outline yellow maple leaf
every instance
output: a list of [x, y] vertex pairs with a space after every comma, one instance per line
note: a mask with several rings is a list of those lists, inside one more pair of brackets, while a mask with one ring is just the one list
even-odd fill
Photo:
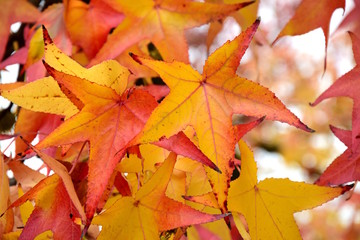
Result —
[[77, 107], [73, 104], [61, 90], [59, 86], [55, 80], [51, 77], [46, 77], [33, 82], [31, 82], [24, 85], [20, 85], [16, 83], [3, 85], [1, 86], [0, 95], [4, 97], [18, 105], [30, 110], [35, 111], [55, 114], [62, 115], [68, 118], [75, 114], [79, 111]]
[[129, 196], [120, 198], [110, 207], [93, 219], [93, 223], [103, 227], [98, 239], [159, 239], [159, 231], [164, 231], [183, 226], [218, 220], [225, 215], [212, 215], [203, 213], [181, 203], [169, 198], [165, 194], [176, 160], [176, 154], [170, 153], [168, 157], [154, 174], [137, 192], [133, 198]]
[[193, 127], [199, 141], [199, 147], [202, 152], [219, 167], [223, 175], [208, 171], [208, 176], [213, 186], [214, 193], [217, 195], [220, 207], [226, 211], [225, 203], [227, 194], [228, 182], [232, 174], [233, 167], [234, 149], [236, 143], [237, 131], [232, 124], [232, 115], [236, 113], [260, 118], [265, 115], [267, 119], [285, 122], [307, 131], [312, 131], [286, 108], [276, 96], [266, 88], [254, 82], [236, 75], [236, 71], [240, 61], [251, 41], [261, 21], [257, 20], [253, 25], [233, 40], [226, 43], [211, 55], [205, 64], [202, 75], [189, 65], [175, 61], [170, 63], [143, 58], [133, 55], [134, 60], [152, 69], [158, 73], [170, 89], [170, 93], [152, 113], [144, 128], [143, 133], [139, 141], [143, 143], [155, 141], [164, 136], [168, 138], [189, 126]]
[[299, 182], [293, 182], [288, 179], [275, 179], [271, 178], [258, 182], [257, 177], [257, 169], [253, 154], [245, 142], [241, 141], [239, 143], [242, 161], [240, 177], [230, 184], [228, 199], [228, 210], [243, 214], [247, 222], [249, 228], [249, 232], [252, 239], [301, 239], [299, 231], [293, 216], [295, 212], [313, 208], [322, 204], [340, 195], [349, 189], [348, 187], [340, 188], [321, 187], [316, 185]]

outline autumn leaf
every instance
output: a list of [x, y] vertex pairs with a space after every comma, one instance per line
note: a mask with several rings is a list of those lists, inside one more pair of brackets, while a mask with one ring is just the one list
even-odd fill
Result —
[[301, 239], [299, 231], [293, 216], [295, 212], [313, 208], [322, 204], [340, 195], [352, 187], [334, 188], [317, 186], [300, 182], [293, 182], [288, 179], [279, 179], [269, 178], [262, 181], [258, 182], [257, 177], [257, 169], [252, 152], [244, 142], [240, 140], [239, 144], [241, 156], [241, 168], [240, 177], [230, 184], [228, 199], [228, 210], [243, 214], [247, 222], [251, 239], [267, 239], [271, 234], [271, 239]]
[[88, 4], [79, 0], [64, 0], [65, 13], [64, 13], [66, 28], [73, 43], [81, 47], [89, 59], [93, 58], [105, 42], [111, 29], [117, 26], [123, 20], [123, 14], [116, 11], [103, 1], [98, 0], [92, 1]]
[[339, 139], [344, 142], [348, 149], [336, 159], [334, 161], [325, 171], [317, 182], [320, 185], [325, 185], [340, 184], [356, 180], [360, 180], [360, 171], [358, 165], [360, 158], [359, 144], [360, 144], [359, 138], [360, 132], [360, 119], [359, 115], [360, 109], [359, 87], [360, 66], [359, 68], [360, 60], [360, 39], [352, 33], [349, 32], [353, 46], [353, 50], [356, 66], [350, 71], [338, 79], [310, 105], [315, 106], [326, 99], [334, 97], [348, 97], [353, 99], [352, 126], [352, 131], [347, 131], [332, 127], [332, 130]]
[[176, 160], [176, 154], [171, 153], [168, 157], [154, 174], [139, 190], [134, 197], [123, 197], [118, 200], [110, 207], [93, 219], [93, 223], [103, 227], [98, 239], [112, 239], [116, 238], [123, 239], [155, 239], [159, 238], [159, 231], [164, 231], [184, 226], [218, 220], [225, 215], [212, 215], [200, 212], [190, 207], [169, 198], [165, 194], [165, 192], [173, 170]]
[[[61, 90], [61, 89], [55, 80], [51, 77], [45, 77], [34, 82], [26, 83], [18, 83], [4, 84], [0, 86], [0, 95], [6, 98], [14, 103], [23, 107], [18, 114], [15, 126], [15, 133], [23, 136], [28, 141], [32, 141], [39, 133], [39, 139], [41, 140], [59, 125], [61, 121], [61, 116], [68, 118], [79, 111], [77, 107], [73, 104]], [[16, 138], [16, 152], [18, 155], [28, 147], [20, 140]]]
[[308, 0], [302, 0], [293, 16], [281, 31], [275, 40], [273, 44], [280, 38], [287, 35], [291, 35], [292, 36], [304, 34], [318, 28], [321, 28], [324, 34], [325, 38], [325, 54], [324, 69], [326, 69], [326, 59], [328, 42], [329, 34], [329, 29], [331, 17], [334, 11], [339, 8], [345, 9], [345, 0], [333, 0], [335, 1], [321, 0], [316, 1]]
[[[17, 89], [1, 93], [11, 100], [17, 99], [19, 105], [29, 108], [34, 107], [37, 100], [44, 96], [47, 101], [42, 102], [37, 110], [66, 115], [67, 120], [36, 146], [40, 149], [79, 142], [90, 141], [90, 147], [88, 189], [86, 208], [86, 215], [89, 222], [92, 218], [100, 198], [116, 165], [120, 161], [132, 139], [140, 132], [151, 112], [157, 105], [155, 99], [146, 91], [134, 88], [126, 89], [129, 71], [114, 61], [107, 61], [88, 69], [82, 67], [59, 50], [53, 43], [44, 29], [45, 43], [45, 65], [48, 71], [58, 82], [54, 82], [52, 78], [41, 79], [25, 85], [23, 89]], [[190, 145], [190, 140], [187, 145], [176, 149], [173, 143], [168, 147], [177, 152], [186, 151], [195, 158], [202, 157], [199, 161], [206, 161], [216, 169], [215, 165], [211, 162], [197, 149]], [[46, 89], [39, 86], [44, 86], [43, 81], [47, 84], [51, 83], [57, 87], [56, 91], [50, 92], [54, 88]], [[65, 109], [72, 112], [65, 114], [59, 110], [59, 105]], [[66, 100], [71, 102], [72, 108], [61, 104]], [[37, 86], [34, 91], [29, 89], [33, 84]], [[30, 96], [28, 102], [25, 96]]]
[[[60, 145], [69, 144], [81, 141], [90, 141], [90, 148], [88, 186], [88, 191], [86, 209], [87, 219], [91, 219], [99, 199], [106, 186], [107, 182], [117, 163], [122, 157], [130, 140], [140, 132], [151, 111], [157, 104], [154, 98], [145, 91], [134, 89], [130, 89], [119, 95], [111, 88], [93, 83], [85, 79], [59, 72], [47, 65], [47, 68], [51, 75], [73, 92], [85, 105], [81, 111], [65, 122], [61, 125], [46, 138], [37, 145], [38, 149]], [[126, 79], [123, 79], [126, 85]]]
[[[45, 77], [34, 82], [28, 83], [22, 86], [18, 87], [18, 83], [2, 85], [0, 91], [1, 96], [6, 98], [16, 104], [26, 108], [27, 109], [40, 112], [57, 114], [58, 115], [64, 115], [67, 119], [79, 111], [77, 107], [73, 104], [61, 90], [59, 86], [55, 80], [51, 77]], [[4, 89], [7, 85], [10, 90]], [[56, 108], [52, 107], [56, 105]]]
[[236, 140], [236, 130], [232, 125], [232, 115], [236, 113], [260, 118], [264, 116], [268, 119], [285, 122], [307, 131], [312, 131], [305, 125], [281, 103], [273, 93], [266, 88], [254, 82], [236, 75], [236, 71], [240, 61], [248, 46], [260, 22], [258, 19], [253, 25], [232, 41], [226, 43], [212, 54], [205, 63], [202, 76], [190, 66], [176, 61], [170, 63], [152, 60], [133, 55], [134, 60], [156, 71], [170, 88], [170, 93], [153, 112], [145, 126], [140, 141], [144, 143], [155, 141], [163, 136], [167, 138], [190, 126], [194, 128], [198, 139], [200, 150], [216, 164], [223, 174], [222, 175], [212, 172], [208, 172], [209, 178], [214, 187], [213, 189], [218, 198], [220, 206], [224, 209], [227, 194], [228, 182], [232, 174], [232, 162]]
[[[202, 172], [196, 171], [195, 167], [188, 171], [191, 172], [191, 181], [198, 182], [196, 186], [192, 185], [187, 186], [187, 195], [183, 197], [184, 199], [207, 206], [214, 208], [219, 208], [219, 203], [214, 195], [213, 191], [205, 191], [208, 189], [206, 184], [203, 183], [208, 181], [208, 179]], [[263, 121], [265, 117], [252, 121], [245, 124], [239, 124], [234, 126], [236, 142], [238, 142], [245, 134], [258, 125]], [[234, 170], [234, 166], [237, 165], [236, 160], [238, 159], [232, 159], [230, 169], [232, 171]], [[227, 176], [228, 178], [227, 182], [230, 183], [230, 176]]]
[[358, 114], [360, 110], [360, 95], [358, 94], [359, 90], [358, 86], [360, 73], [360, 40], [357, 36], [350, 32], [349, 34], [352, 40], [354, 57], [356, 65], [353, 69], [338, 79], [310, 105], [315, 106], [324, 100], [328, 98], [335, 97], [348, 97], [353, 99], [354, 103], [353, 107], [352, 122], [353, 127], [352, 128], [352, 144], [354, 152], [356, 151], [358, 142], [357, 137], [360, 133], [360, 115]]
[[250, 2], [230, 5], [205, 3], [185, 0], [169, 0], [165, 1], [151, 0], [142, 0], [134, 1], [120, 0], [113, 7], [125, 14], [125, 18], [109, 37], [105, 44], [89, 65], [93, 65], [107, 59], [114, 58], [131, 46], [145, 39], [150, 40], [160, 52], [162, 56], [165, 60], [171, 60], [176, 59], [181, 61], [188, 62], [188, 48], [184, 34], [184, 30], [205, 24], [211, 21], [223, 18], [228, 14], [248, 5]]
[[61, 179], [69, 196], [69, 197], [77, 210], [83, 221], [84, 222], [86, 222], [86, 219], [85, 214], [83, 208], [75, 191], [73, 183], [68, 171], [65, 166], [60, 163], [55, 159], [40, 151], [35, 147], [22, 138], [21, 138], [37, 155], [38, 156], [43, 160], [45, 164], [55, 172]]
[[2, 95], [22, 106], [34, 110], [65, 115], [67, 120], [36, 146], [40, 149], [85, 141], [90, 141], [90, 151], [88, 185], [88, 192], [86, 206], [86, 215], [89, 222], [95, 211], [98, 202], [117, 163], [125, 152], [126, 146], [140, 131], [151, 112], [157, 105], [155, 99], [145, 91], [136, 89], [126, 90], [129, 71], [114, 61], [108, 61], [87, 70], [60, 51], [54, 44], [44, 28], [45, 44], [45, 57], [47, 70], [58, 81], [55, 81], [50, 77], [27, 84], [23, 89], [16, 89], [12, 91], [2, 91]]
[[32, 4], [25, 0], [14, 1], [2, 0], [0, 2], [0, 22], [2, 23], [0, 29], [0, 59], [2, 59], [5, 52], [5, 49], [10, 32], [10, 28], [11, 24], [18, 22], [35, 22], [40, 15], [40, 12]]
[[80, 217], [69, 196], [61, 179], [56, 174], [43, 180], [8, 207], [11, 208], [19, 206], [30, 200], [35, 200], [35, 207], [28, 220], [20, 236], [20, 239], [33, 239], [38, 235], [47, 230], [52, 230], [55, 239], [79, 239], [81, 235], [80, 225], [75, 222], [76, 218]]

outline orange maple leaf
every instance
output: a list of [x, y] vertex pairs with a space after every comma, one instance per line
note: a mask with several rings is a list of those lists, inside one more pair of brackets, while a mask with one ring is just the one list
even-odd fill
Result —
[[54, 146], [86, 141], [90, 141], [90, 151], [87, 200], [86, 205], [86, 215], [89, 221], [95, 212], [98, 202], [116, 165], [126, 150], [125, 146], [139, 133], [151, 112], [157, 105], [155, 99], [145, 91], [136, 89], [124, 90], [126, 89], [129, 72], [114, 61], [105, 62], [90, 69], [83, 68], [60, 51], [52, 42], [44, 29], [45, 43], [45, 57], [46, 61], [45, 65], [48, 71], [57, 81], [62, 88], [68, 90], [68, 96], [78, 107], [80, 111], [71, 117], [36, 146], [40, 149]]
[[[153, 42], [165, 60], [171, 60], [176, 59], [181, 61], [188, 62], [188, 48], [184, 34], [184, 30], [205, 24], [211, 21], [222, 18], [235, 11], [253, 2], [249, 2], [231, 5], [206, 3], [184, 0], [167, 0], [163, 1], [155, 0], [139, 0], [135, 1], [121, 0], [116, 3], [118, 11], [124, 12], [126, 16], [124, 20], [114, 31], [109, 37], [103, 47], [89, 65], [93, 65], [99, 62], [116, 57], [126, 49], [142, 40], [146, 39]], [[112, 7], [116, 7], [114, 3]]]
[[319, 0], [315, 1], [311, 0], [303, 0], [299, 5], [294, 15], [281, 31], [275, 40], [273, 44], [280, 38], [287, 35], [293, 35], [291, 36], [300, 35], [306, 33], [317, 28], [321, 28], [324, 34], [325, 38], [325, 54], [324, 69], [326, 69], [326, 58], [328, 42], [330, 21], [332, 15], [334, 11], [338, 8], [345, 9], [345, 0], [335, 0], [331, 1], [325, 0]]
[[89, 59], [93, 58], [105, 42], [110, 30], [118, 25], [123, 19], [123, 14], [118, 12], [113, 9], [103, 1], [93, 0], [88, 4], [79, 0], [65, 0], [64, 5], [66, 10], [64, 14], [66, 27], [72, 41], [74, 43], [81, 47]]
[[152, 60], [133, 55], [133, 58], [141, 64], [149, 67], [158, 73], [170, 89], [170, 93], [153, 112], [146, 124], [138, 142], [152, 142], [164, 136], [169, 137], [184, 129], [189, 125], [193, 127], [199, 140], [200, 150], [214, 162], [222, 170], [222, 175], [212, 172], [207, 173], [214, 188], [214, 192], [217, 196], [220, 205], [224, 210], [229, 180], [232, 174], [232, 160], [234, 156], [234, 147], [236, 143], [236, 130], [232, 125], [232, 115], [236, 113], [260, 118], [265, 115], [267, 119], [282, 121], [288, 123], [306, 131], [312, 131], [304, 124], [282, 104], [273, 93], [266, 88], [249, 80], [237, 76], [236, 71], [240, 61], [246, 50], [260, 22], [258, 19], [253, 25], [232, 41], [226, 43], [212, 54], [206, 61], [202, 76], [189, 65], [175, 61], [171, 63]]

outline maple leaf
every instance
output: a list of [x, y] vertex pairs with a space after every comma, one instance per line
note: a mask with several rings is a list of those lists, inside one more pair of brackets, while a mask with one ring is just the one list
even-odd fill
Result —
[[[88, 69], [82, 67], [59, 50], [54, 44], [44, 28], [45, 50], [45, 65], [48, 71], [57, 81], [50, 77], [39, 80], [11, 90], [5, 90], [10, 87], [3, 87], [2, 95], [22, 106], [35, 110], [65, 115], [66, 121], [44, 139], [36, 146], [40, 149], [79, 142], [90, 141], [88, 188], [86, 207], [86, 215], [89, 223], [94, 213], [100, 198], [116, 165], [125, 153], [128, 144], [141, 130], [153, 109], [157, 106], [157, 102], [147, 91], [133, 88], [126, 90], [129, 71], [121, 66], [115, 61], [108, 61]], [[191, 142], [187, 140], [187, 147], [178, 147], [172, 143], [178, 139], [163, 139], [163, 144], [167, 143], [169, 148], [179, 151], [186, 151], [196, 159], [200, 157], [200, 161], [207, 161], [209, 165], [216, 169], [215, 165], [204, 156], [199, 150], [195, 151], [194, 147]]]
[[171, 199], [165, 195], [166, 188], [171, 177], [176, 160], [176, 154], [170, 153], [168, 157], [149, 180], [138, 191], [134, 197], [122, 197], [102, 213], [93, 219], [93, 223], [103, 227], [98, 239], [112, 239], [116, 238], [123, 239], [155, 239], [159, 238], [159, 231], [164, 231], [180, 227], [218, 220], [226, 215], [212, 215], [203, 213], [181, 203]]
[[315, 106], [327, 98], [336, 97], [348, 97], [353, 99], [352, 126], [352, 131], [347, 131], [331, 127], [336, 136], [348, 146], [348, 149], [333, 162], [325, 171], [317, 182], [317, 184], [323, 185], [340, 184], [351, 181], [360, 180], [360, 168], [358, 167], [360, 158], [359, 144], [360, 144], [359, 138], [360, 132], [360, 104], [359, 91], [360, 61], [360, 39], [349, 31], [353, 46], [353, 50], [356, 66], [347, 73], [339, 78], [310, 105]]
[[302, 0], [302, 1], [297, 8], [295, 14], [284, 27], [274, 41], [273, 44], [280, 38], [287, 35], [292, 35], [292, 36], [304, 34], [312, 30], [316, 29], [320, 27], [324, 33], [325, 39], [325, 54], [324, 69], [326, 69], [326, 59], [328, 42], [330, 21], [332, 15], [335, 10], [339, 8], [345, 9], [345, 0], [337, 0], [333, 1], [323, 0], [314, 1], [310, 0]]
[[258, 182], [257, 177], [257, 168], [252, 152], [244, 142], [240, 140], [239, 144], [241, 155], [241, 170], [240, 177], [230, 184], [228, 199], [228, 210], [243, 214], [247, 222], [251, 239], [264, 239], [268, 238], [270, 233], [272, 239], [301, 239], [293, 214], [300, 211], [313, 208], [322, 204], [340, 195], [349, 190], [352, 186], [348, 187], [338, 188], [323, 187], [299, 182], [293, 182], [288, 179], [275, 179], [271, 178]]
[[60, 163], [53, 158], [44, 153], [40, 151], [25, 140], [21, 137], [20, 137], [45, 163], [45, 164], [53, 170], [61, 179], [62, 180], [66, 190], [69, 195], [69, 197], [76, 208], [84, 223], [86, 220], [85, 214], [84, 212], [81, 204], [75, 191], [73, 183], [71, 178], [65, 166]]
[[5, 51], [5, 49], [10, 31], [10, 27], [12, 23], [19, 22], [35, 22], [41, 13], [31, 4], [25, 0], [14, 1], [2, 0], [0, 2], [0, 22], [2, 23], [0, 29], [0, 59], [2, 59]]
[[66, 10], [64, 15], [67, 30], [73, 43], [75, 43], [82, 48], [89, 59], [93, 58], [105, 42], [110, 30], [118, 25], [123, 20], [123, 14], [114, 10], [102, 0], [94, 0], [87, 4], [85, 2], [78, 0], [68, 0], [63, 2]]
[[232, 173], [232, 160], [234, 156], [234, 148], [236, 141], [236, 130], [232, 125], [232, 115], [236, 113], [260, 118], [264, 116], [268, 119], [285, 122], [307, 131], [312, 131], [305, 125], [281, 103], [273, 93], [266, 88], [249, 80], [237, 76], [236, 71], [240, 61], [248, 46], [260, 22], [258, 19], [253, 25], [233, 40], [226, 43], [212, 54], [206, 61], [202, 76], [190, 66], [180, 62], [175, 61], [171, 63], [147, 59], [133, 55], [134, 60], [152, 69], [158, 73], [170, 89], [170, 93], [153, 112], [146, 124], [139, 140], [141, 142], [152, 142], [164, 136], [169, 137], [184, 129], [188, 126], [192, 126], [195, 130], [199, 143], [200, 150], [218, 166], [223, 174], [209, 173], [209, 177], [219, 201], [220, 207], [224, 207], [226, 199], [228, 181]]
[[214, 20], [220, 19], [237, 10], [250, 4], [251, 2], [229, 5], [204, 3], [185, 0], [168, 0], [164, 1], [154, 0], [143, 0], [133, 1], [121, 0], [112, 6], [125, 14], [125, 18], [109, 37], [107, 41], [99, 52], [89, 65], [93, 65], [99, 62], [116, 57], [126, 49], [131, 46], [145, 39], [150, 40], [160, 52], [162, 56], [165, 60], [171, 60], [175, 59], [188, 62], [188, 48], [184, 34], [184, 30], [205, 24]]
[[[4, 97], [16, 104], [26, 108], [33, 111], [62, 115], [68, 118], [78, 112], [78, 108], [73, 104], [61, 90], [61, 89], [55, 80], [51, 77], [46, 77], [36, 81], [25, 84], [21, 84], [21, 86], [17, 83], [9, 84], [5, 84], [1, 85], [0, 90], [0, 94]], [[54, 105], [58, 106], [55, 108], [51, 107]]]
[[[157, 104], [154, 98], [146, 92], [138, 89], [131, 89], [119, 95], [112, 89], [75, 76], [65, 74], [47, 66], [48, 71], [61, 83], [63, 84], [85, 104], [81, 111], [66, 121], [55, 130], [46, 138], [37, 145], [38, 148], [68, 144], [83, 141], [90, 141], [90, 146], [88, 188], [86, 211], [88, 219], [91, 219], [98, 201], [106, 186], [107, 182], [117, 163], [125, 152], [126, 146], [130, 141], [134, 137], [139, 133], [148, 117]], [[126, 85], [126, 79], [123, 79]]]
[[61, 179], [55, 174], [42, 180], [38, 184], [9, 206], [9, 209], [15, 207], [19, 206], [29, 200], [35, 200], [35, 207], [28, 220], [20, 236], [20, 239], [33, 239], [41, 233], [47, 230], [52, 230], [55, 239], [79, 239], [81, 235], [81, 231], [80, 226], [74, 222], [80, 216], [72, 202]]
[[57, 82], [50, 78], [42, 79], [10, 91], [6, 90], [2, 91], [2, 95], [22, 106], [34, 110], [65, 115], [68, 120], [61, 125], [46, 138], [37, 145], [39, 149], [84, 141], [90, 141], [90, 152], [88, 186], [88, 194], [86, 206], [86, 215], [89, 221], [93, 215], [99, 199], [107, 184], [109, 178], [119, 160], [124, 152], [126, 144], [140, 131], [151, 112], [158, 105], [154, 98], [145, 91], [136, 89], [125, 91], [129, 72], [114, 61], [107, 61], [90, 69], [86, 69], [82, 67], [63, 53], [55, 46], [44, 29], [45, 43], [45, 60], [49, 64], [45, 64], [49, 72], [56, 78]]
[[352, 139], [353, 150], [355, 151], [357, 148], [357, 135], [360, 134], [360, 108], [359, 87], [360, 65], [360, 40], [357, 36], [350, 32], [349, 33], [352, 41], [353, 47], [353, 52], [356, 65], [354, 68], [344, 75], [339, 78], [310, 105], [315, 106], [321, 102], [325, 99], [333, 97], [348, 97], [353, 99], [354, 103], [353, 107], [352, 120], [352, 130], [353, 134]]
[[[77, 108], [66, 96], [61, 90], [56, 81], [51, 77], [46, 77], [35, 82], [31, 82], [26, 84], [22, 83], [18, 83], [4, 84], [0, 86], [0, 95], [17, 104], [27, 108], [27, 109], [21, 109], [17, 117], [15, 128], [15, 132], [22, 135], [28, 141], [33, 140], [40, 131], [40, 140], [41, 140], [60, 124], [61, 117], [54, 115], [44, 113], [51, 113], [65, 116], [67, 118], [78, 112]], [[20, 140], [16, 139], [16, 153], [21, 153], [27, 146]], [[53, 104], [57, 104], [57, 108], [49, 107]], [[39, 112], [34, 112], [27, 110], [28, 109]]]

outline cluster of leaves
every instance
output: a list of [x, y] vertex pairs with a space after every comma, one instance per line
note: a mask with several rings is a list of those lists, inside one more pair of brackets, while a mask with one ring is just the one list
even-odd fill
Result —
[[[16, 157], [1, 155], [0, 233], [4, 239], [39, 239], [51, 236], [56, 239], [73, 239], [97, 237], [101, 239], [156, 239], [160, 238], [183, 239], [204, 239], [210, 237], [254, 239], [297, 239], [301, 237], [293, 216], [295, 212], [316, 207], [348, 191], [359, 177], [357, 162], [360, 158], [358, 147], [360, 132], [356, 82], [359, 70], [358, 66], [342, 77], [315, 101], [314, 105], [329, 97], [346, 96], [354, 99], [352, 131], [332, 127], [333, 133], [347, 145], [348, 149], [332, 163], [315, 184], [272, 178], [258, 182], [256, 164], [251, 149], [241, 138], [265, 119], [283, 122], [308, 132], [314, 132], [304, 124], [268, 89], [257, 83], [237, 75], [236, 71], [260, 24], [256, 14], [260, 2], [228, 1], [150, 0], [128, 1], [93, 0], [88, 3], [77, 0], [70, 0], [50, 5], [42, 11], [24, 0], [11, 1], [3, 0], [0, 4], [4, 10], [0, 46], [1, 68], [14, 63], [22, 64], [21, 73], [25, 73], [25, 81], [0, 85], [1, 95], [21, 108], [17, 114], [14, 132], [0, 137], [15, 139]], [[208, 57], [201, 74], [190, 66], [185, 30], [210, 23], [207, 39], [208, 48], [221, 29], [223, 20], [228, 16], [233, 16], [243, 28], [242, 33], [216, 50]], [[338, 8], [344, 8], [345, 1], [320, 1], [302, 0], [293, 17], [278, 36], [302, 34], [319, 27], [324, 30], [327, 47], [329, 23], [332, 13]], [[10, 24], [18, 21], [34, 23], [22, 25], [26, 44], [9, 57], [5, 52]], [[39, 156], [48, 170], [54, 170], [54, 175], [46, 176], [25, 166], [21, 161], [35, 155]], [[11, 169], [18, 184], [18, 199], [11, 203], [7, 169]], [[360, 40], [351, 33], [356, 63], [360, 61]], [[238, 125], [232, 118], [237, 114], [246, 115], [250, 121]], [[18, 206], [20, 210], [20, 225], [16, 225], [13, 210]], [[239, 160], [235, 156], [235, 148], [238, 144], [241, 156]], [[35, 147], [31, 143], [36, 136], [41, 140]], [[321, 14], [306, 14], [317, 11]], [[102, 226], [99, 235], [97, 226]]]

